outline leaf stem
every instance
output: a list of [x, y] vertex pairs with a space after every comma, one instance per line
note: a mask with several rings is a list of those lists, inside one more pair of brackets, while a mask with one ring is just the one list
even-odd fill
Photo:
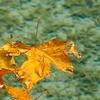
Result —
[[36, 34], [35, 39], [34, 46], [36, 46], [36, 43], [38, 31], [38, 27], [40, 23], [40, 21], [38, 21], [36, 29]]

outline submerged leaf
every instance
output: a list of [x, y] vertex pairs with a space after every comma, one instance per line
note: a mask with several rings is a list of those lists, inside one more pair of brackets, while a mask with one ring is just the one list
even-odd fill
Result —
[[[20, 81], [25, 83], [26, 84], [29, 91], [30, 91], [35, 84], [39, 81], [43, 79], [47, 74], [49, 77], [50, 73], [50, 64], [53, 63], [57, 66], [58, 69], [64, 71], [64, 72], [68, 72], [72, 74], [73, 74], [73, 66], [70, 61], [70, 57], [69, 59], [68, 54], [65, 53], [65, 51], [69, 53], [69, 52], [72, 53], [77, 53], [78, 55], [78, 52], [73, 50], [71, 50], [74, 45], [73, 44], [75, 44], [71, 41], [72, 42], [62, 42], [58, 40], [54, 39], [54, 40], [49, 41], [45, 43], [44, 44], [39, 46], [35, 46], [31, 47], [31, 49], [25, 53], [28, 59], [29, 60], [26, 60], [18, 70], [18, 76], [21, 78]], [[71, 45], [72, 44], [72, 45], [71, 49], [67, 49], [66, 47], [70, 45]]]

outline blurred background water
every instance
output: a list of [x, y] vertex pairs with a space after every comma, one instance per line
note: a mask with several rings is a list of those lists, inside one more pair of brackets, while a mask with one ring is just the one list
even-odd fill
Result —
[[[37, 83], [37, 84], [33, 89], [30, 94], [32, 98], [34, 98], [45, 91], [45, 89], [49, 89], [50, 93], [46, 94], [45, 94], [38, 99], [39, 100], [100, 100], [100, 46], [100, 0], [0, 0], [0, 45], [4, 45], [5, 41], [10, 41], [9, 38], [10, 34], [14, 34], [14, 36], [13, 40], [19, 40], [28, 45], [34, 45], [35, 36], [36, 28], [37, 21], [40, 20], [41, 24], [39, 25], [38, 36], [37, 45], [39, 45], [45, 42], [54, 38], [61, 39], [59, 40], [66, 41], [74, 41], [78, 49], [82, 54], [82, 58], [80, 59], [75, 58], [77, 57], [72, 57], [72, 62], [75, 68], [74, 69], [74, 75], [70, 75], [70, 74], [59, 71], [53, 67], [51, 73], [51, 77], [46, 77], [46, 79]], [[13, 75], [4, 75], [3, 78], [7, 84], [16, 84], [21, 85], [21, 83], [18, 83], [16, 77]], [[3, 89], [3, 90], [0, 94], [0, 100], [15, 100], [9, 95], [5, 89]], [[24, 58], [20, 57], [21, 58], [16, 58], [19, 64], [21, 64], [22, 63]]]

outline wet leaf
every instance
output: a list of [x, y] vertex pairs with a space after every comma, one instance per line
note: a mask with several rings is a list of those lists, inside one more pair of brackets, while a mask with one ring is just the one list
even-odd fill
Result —
[[[75, 54], [77, 53], [78, 55], [78, 53], [76, 49], [71, 49], [76, 47], [73, 45], [75, 44], [71, 41], [72, 42], [62, 42], [58, 40], [54, 39], [54, 40], [49, 41], [45, 43], [44, 44], [39, 46], [35, 46], [31, 47], [31, 49], [26, 52], [25, 53], [28, 59], [29, 60], [26, 60], [18, 70], [18, 76], [21, 78], [20, 81], [25, 83], [26, 84], [29, 91], [33, 88], [36, 83], [41, 80], [47, 75], [48, 77], [50, 74], [50, 69], [51, 65], [49, 64], [54, 63], [58, 69], [65, 72], [70, 72], [68, 73], [73, 74], [73, 66], [71, 62], [70, 63], [70, 58], [68, 56], [69, 53], [74, 53], [77, 57], [79, 56]], [[73, 46], [69, 49], [67, 49], [67, 45], [68, 46], [71, 45]]]

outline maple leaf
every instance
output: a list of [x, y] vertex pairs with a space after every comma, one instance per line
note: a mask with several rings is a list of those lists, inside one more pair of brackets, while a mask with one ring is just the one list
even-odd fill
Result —
[[4, 51], [0, 46], [0, 92], [4, 86], [4, 81], [3, 83], [2, 77], [3, 75], [9, 72], [11, 72], [15, 70], [15, 65], [14, 58], [10, 56], [7, 56], [7, 51]]
[[[69, 42], [61, 42], [60, 40], [54, 39], [47, 42], [39, 46], [36, 46], [36, 39], [34, 44], [35, 46], [27, 46], [20, 41], [12, 42], [6, 44], [0, 47], [0, 90], [4, 87], [7, 89], [8, 93], [12, 95], [12, 97], [17, 99], [20, 100], [32, 100], [29, 95], [29, 92], [34, 86], [38, 81], [43, 80], [45, 76], [50, 76], [51, 63], [54, 63], [59, 70], [73, 74], [73, 68], [74, 68], [71, 62], [71, 60], [68, 55], [68, 54], [72, 53], [79, 58], [81, 57], [81, 54], [77, 52], [77, 50], [74, 44], [75, 43], [71, 41]], [[21, 82], [25, 83], [27, 87], [27, 90], [23, 87], [19, 89], [17, 88], [15, 88], [5, 85], [2, 79], [2, 76], [9, 72], [13, 72], [15, 73], [17, 77], [19, 77]], [[16, 56], [20, 56], [20, 54], [25, 54], [27, 57], [27, 59], [20, 67], [16, 67], [16, 62], [15, 64], [14, 57]], [[37, 25], [36, 37], [37, 39], [38, 28], [38, 24], [41, 22], [39, 21]], [[13, 34], [12, 33], [10, 38], [13, 38]], [[71, 46], [69, 49], [67, 48], [70, 44]], [[40, 97], [39, 95], [35, 100]]]
[[[47, 42], [42, 45], [39, 46], [35, 46], [31, 47], [31, 49], [26, 52], [25, 53], [28, 59], [28, 60], [25, 61], [19, 69], [18, 67], [18, 72], [17, 72], [19, 77], [21, 78], [20, 81], [25, 83], [27, 86], [29, 92], [35, 84], [39, 81], [43, 79], [47, 74], [49, 77], [50, 73], [50, 64], [53, 63], [55, 64], [58, 69], [64, 71], [64, 72], [68, 72], [72, 74], [73, 74], [73, 66], [70, 61], [70, 58], [68, 57], [68, 53], [73, 53], [78, 57], [80, 56], [77, 51], [73, 42], [72, 41], [70, 42], [62, 42], [56, 39], [54, 39], [52, 40]], [[70, 45], [72, 44], [72, 47], [69, 49], [65, 48]]]
[[18, 41], [17, 42], [13, 42], [9, 43], [6, 44], [1, 47], [0, 48], [0, 92], [4, 86], [4, 81], [3, 83], [2, 77], [3, 75], [9, 72], [16, 72], [16, 67], [15, 63], [14, 58], [13, 56], [17, 56], [20, 55], [20, 52], [23, 52], [23, 47], [24, 49], [24, 53], [27, 46], [23, 46], [25, 45]]
[[12, 97], [17, 99], [20, 100], [32, 100], [32, 98], [30, 98], [29, 93], [23, 86], [20, 90], [20, 88], [15, 88], [5, 85], [5, 87], [7, 90], [9, 94], [11, 94]]

